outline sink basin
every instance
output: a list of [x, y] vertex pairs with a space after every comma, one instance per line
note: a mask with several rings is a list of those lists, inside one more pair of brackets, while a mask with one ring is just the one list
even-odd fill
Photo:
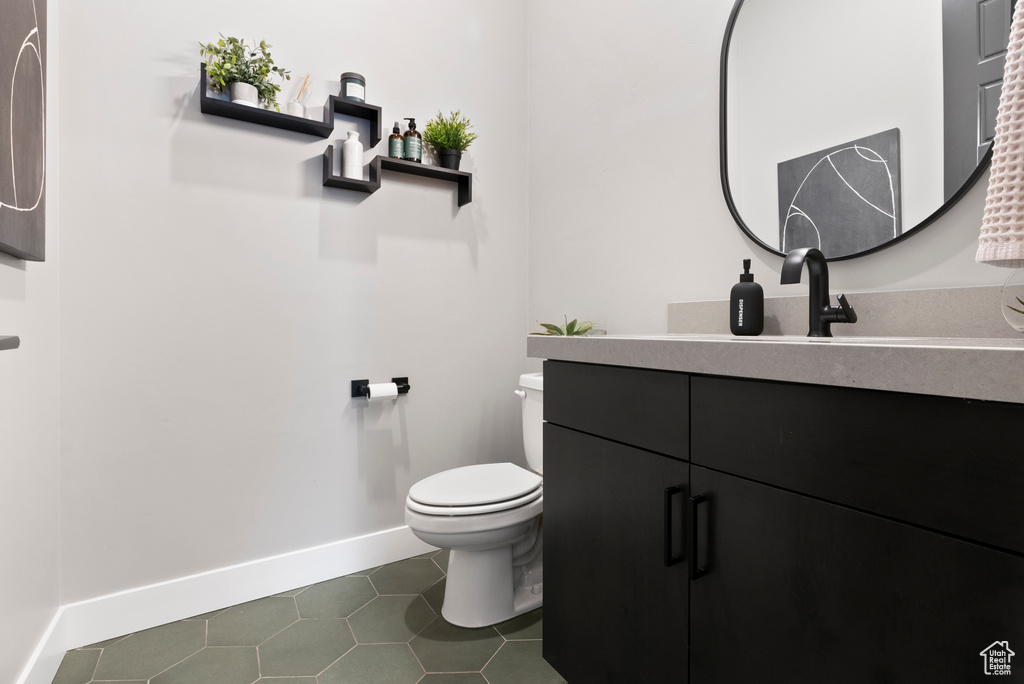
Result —
[[905, 337], [883, 337], [861, 336], [813, 337], [802, 336], [763, 336], [757, 339], [764, 339], [777, 342], [786, 341], [821, 342], [849, 344], [847, 343], [860, 344], [886, 344], [896, 342], [904, 342], [923, 341], [923, 338]]
[[571, 339], [582, 340], [586, 345], [600, 340], [617, 341], [670, 341], [719, 344], [743, 344], [747, 343], [793, 345], [821, 344], [843, 346], [916, 347], [926, 348], [965, 349], [1024, 348], [1024, 339], [902, 336], [838, 336], [830, 338], [818, 338], [796, 335], [735, 336], [729, 333], [670, 333], [666, 334], [622, 335], [617, 334], [578, 338], [551, 338], [539, 337], [530, 339], [544, 340]]
[[875, 344], [908, 343], [918, 342], [934, 344], [935, 338], [909, 337], [857, 336], [838, 336], [830, 338], [820, 337], [816, 338], [798, 335], [779, 335], [737, 336], [726, 333], [670, 333], [663, 335], [604, 335], [599, 337], [605, 339], [649, 339], [672, 340], [718, 341], [793, 343], [821, 342], [847, 344]]
[[925, 338], [905, 337], [877, 337], [865, 336], [859, 337], [847, 336], [849, 337], [817, 338], [816, 340], [846, 343], [867, 343], [871, 344], [899, 342], [923, 342]]
[[[764, 335], [756, 337], [735, 337], [731, 339], [746, 341], [757, 341], [777, 343], [809, 343], [868, 345], [909, 345], [918, 344], [932, 346], [936, 343], [936, 338], [884, 336], [838, 336], [829, 338], [825, 337], [789, 336]], [[949, 341], [955, 344], [956, 340], [950, 339]]]

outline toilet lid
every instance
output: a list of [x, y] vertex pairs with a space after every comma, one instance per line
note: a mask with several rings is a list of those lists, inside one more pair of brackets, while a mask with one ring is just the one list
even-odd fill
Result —
[[490, 504], [522, 498], [538, 489], [542, 482], [541, 476], [510, 463], [498, 463], [466, 466], [444, 471], [421, 480], [410, 488], [409, 498], [413, 501], [430, 506], [474, 506]]
[[420, 503], [407, 496], [406, 503], [408, 509], [425, 515], [450, 517], [465, 516], [474, 516], [509, 511], [532, 503], [542, 499], [542, 487], [539, 487], [531, 492], [521, 497], [489, 504], [449, 506], [434, 506]]

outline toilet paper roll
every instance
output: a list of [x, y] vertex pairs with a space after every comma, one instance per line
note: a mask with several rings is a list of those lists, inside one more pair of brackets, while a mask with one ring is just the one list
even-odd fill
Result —
[[396, 383], [369, 383], [367, 398], [369, 402], [378, 402], [392, 400], [398, 397], [398, 388]]

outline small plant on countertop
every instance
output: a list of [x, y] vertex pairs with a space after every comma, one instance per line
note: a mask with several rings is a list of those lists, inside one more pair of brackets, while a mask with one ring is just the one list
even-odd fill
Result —
[[449, 149], [464, 152], [477, 137], [476, 133], [471, 132], [472, 126], [469, 120], [462, 117], [460, 111], [452, 112], [448, 118], [444, 117], [439, 111], [436, 119], [432, 119], [427, 122], [423, 134], [423, 141], [430, 145], [438, 152]]
[[592, 328], [595, 324], [589, 321], [580, 322], [576, 319], [570, 322], [565, 315], [566, 322], [564, 326], [558, 326], [553, 324], [539, 323], [541, 327], [545, 328], [545, 332], [537, 332], [529, 333], [533, 335], [560, 336], [584, 336], [591, 332], [598, 332]]
[[1018, 297], [1014, 297], [1021, 306], [1023, 308], [1021, 309], [1016, 308], [1010, 305], [1007, 305], [1007, 308], [1017, 313], [1024, 315], [1024, 300], [1022, 300]]
[[240, 82], [250, 84], [256, 88], [260, 97], [268, 107], [272, 106], [280, 113], [280, 109], [275, 96], [281, 91], [281, 87], [271, 82], [270, 77], [275, 74], [285, 80], [290, 80], [289, 71], [274, 65], [269, 49], [273, 47], [264, 40], [251, 47], [247, 46], [245, 41], [234, 37], [225, 37], [221, 34], [221, 38], [215, 43], [201, 44], [201, 56], [207, 59], [206, 71], [212, 88], [221, 92], [234, 82]]

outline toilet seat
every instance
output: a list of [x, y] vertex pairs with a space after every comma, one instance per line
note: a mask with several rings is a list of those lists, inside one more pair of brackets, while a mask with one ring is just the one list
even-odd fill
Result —
[[542, 496], [542, 477], [511, 463], [498, 463], [466, 466], [445, 471], [426, 478], [411, 487], [407, 499], [407, 507], [422, 514], [447, 516], [474, 515], [509, 510], [530, 503]]
[[[513, 536], [525, 534], [531, 520], [541, 514], [543, 510], [544, 499], [543, 494], [532, 501], [518, 507], [476, 515], [471, 514], [461, 515], [453, 514], [443, 508], [430, 513], [421, 513], [409, 507], [408, 502], [405, 511], [405, 522], [421, 539], [441, 548], [460, 548], [484, 539], [490, 544], [497, 533], [500, 539], [507, 533], [512, 533], [516, 528], [520, 528]], [[442, 544], [439, 539], [425, 540], [422, 534], [439, 535], [446, 538]]]
[[430, 506], [415, 501], [411, 497], [407, 497], [407, 508], [426, 515], [449, 516], [468, 516], [505, 511], [522, 506], [536, 500], [542, 496], [542, 488], [538, 487], [535, 491], [517, 498], [495, 503], [470, 506]]

